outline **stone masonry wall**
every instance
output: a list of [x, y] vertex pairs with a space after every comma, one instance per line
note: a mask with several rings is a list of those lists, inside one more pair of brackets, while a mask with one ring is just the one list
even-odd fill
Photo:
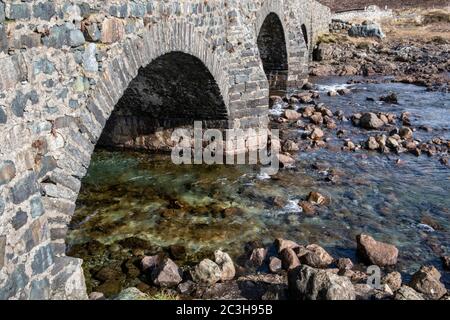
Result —
[[308, 60], [308, 50], [301, 32], [301, 24], [307, 25], [312, 43], [320, 32], [326, 32], [331, 12], [325, 7], [312, 0], [137, 0], [131, 1], [105, 0], [38, 0], [34, 1], [0, 0], [0, 299], [86, 299], [86, 293], [81, 260], [65, 256], [65, 238], [68, 224], [71, 219], [82, 179], [89, 165], [91, 155], [107, 121], [116, 105], [140, 69], [165, 54], [172, 52], [182, 52], [200, 60], [212, 75], [223, 99], [225, 114], [230, 127], [254, 127], [267, 125], [268, 87], [256, 43], [257, 36], [265, 18], [271, 12], [276, 13], [282, 22], [286, 38], [289, 72], [288, 79], [292, 84], [300, 83], [305, 79]]

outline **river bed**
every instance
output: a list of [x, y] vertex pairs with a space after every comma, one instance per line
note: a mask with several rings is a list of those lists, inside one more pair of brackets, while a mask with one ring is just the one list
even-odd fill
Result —
[[[154, 246], [150, 251], [164, 250], [170, 246], [177, 245], [185, 248], [186, 254], [176, 261], [179, 265], [193, 265], [220, 247], [235, 259], [242, 256], [246, 242], [257, 240], [269, 245], [277, 237], [293, 240], [302, 244], [316, 243], [322, 246], [336, 258], [348, 257], [357, 262], [355, 236], [362, 232], [372, 235], [375, 239], [396, 245], [400, 253], [397, 268], [406, 278], [424, 264], [432, 264], [442, 271], [440, 256], [450, 253], [450, 170], [436, 158], [426, 156], [416, 157], [410, 154], [386, 155], [364, 150], [353, 152], [324, 148], [295, 154], [297, 162], [294, 168], [282, 170], [271, 179], [262, 179], [257, 166], [208, 166], [204, 165], [178, 166], [172, 164], [169, 155], [158, 155], [141, 152], [96, 150], [79, 196], [76, 212], [67, 238], [69, 254], [85, 259], [85, 272], [93, 272], [115, 260], [106, 254], [101, 260], [93, 258], [97, 254], [81, 248], [94, 240], [105, 245], [108, 251], [114, 252], [124, 249], [118, 244], [129, 238], [143, 239]], [[428, 126], [433, 131], [417, 130], [415, 137], [424, 140], [435, 137], [450, 138], [450, 94], [431, 92], [413, 85], [389, 83], [347, 85], [348, 77], [313, 79], [321, 95], [321, 100], [333, 111], [340, 109], [347, 115], [365, 111], [381, 111], [399, 114], [405, 111], [411, 112], [412, 123], [415, 127]], [[312, 191], [317, 191], [331, 198], [330, 205], [320, 208], [316, 216], [305, 215], [297, 204]], [[338, 126], [347, 130], [353, 141], [363, 140], [364, 134], [349, 122]], [[379, 97], [390, 91], [397, 92], [400, 104], [387, 104], [379, 101]], [[352, 95], [328, 97], [326, 91], [346, 86], [352, 90]], [[325, 178], [331, 169], [340, 172], [340, 180], [332, 184]], [[327, 143], [331, 146], [341, 146], [343, 141], [334, 134]], [[272, 203], [276, 196], [285, 204], [279, 208]], [[449, 287], [450, 279], [448, 272], [443, 274], [443, 282]], [[90, 289], [94, 290], [97, 284], [94, 280]], [[123, 283], [124, 287], [133, 283]]]

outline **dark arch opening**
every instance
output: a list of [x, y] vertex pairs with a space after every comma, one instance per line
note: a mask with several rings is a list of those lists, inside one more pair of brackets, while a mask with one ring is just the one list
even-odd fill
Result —
[[305, 40], [306, 47], [308, 48], [309, 46], [308, 34], [307, 29], [305, 24], [302, 24], [301, 27], [302, 32], [304, 40]]
[[104, 147], [123, 147], [132, 148], [151, 149], [155, 146], [148, 145], [149, 137], [158, 131], [182, 127], [192, 127], [195, 121], [202, 121], [205, 127], [223, 128], [227, 127], [227, 110], [219, 88], [214, 78], [202, 61], [191, 55], [180, 52], [171, 52], [156, 59], [147, 66], [140, 69], [138, 75], [131, 83], [118, 103], [106, 124], [98, 145]]
[[259, 33], [257, 41], [260, 55], [266, 75], [270, 85], [270, 90], [285, 90], [287, 86], [288, 66], [288, 56], [286, 46], [286, 41], [282, 23], [278, 16], [274, 13], [270, 13], [266, 18]]

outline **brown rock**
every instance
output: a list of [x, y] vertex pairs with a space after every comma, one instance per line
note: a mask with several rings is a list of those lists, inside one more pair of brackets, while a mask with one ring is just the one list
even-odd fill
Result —
[[182, 281], [181, 271], [175, 263], [170, 259], [166, 259], [158, 264], [153, 270], [151, 274], [152, 279], [154, 284], [158, 286], [166, 288], [175, 287]]
[[308, 201], [313, 204], [318, 205], [328, 205], [330, 202], [330, 200], [325, 196], [318, 192], [310, 192], [309, 196], [308, 197]]
[[267, 249], [263, 248], [257, 248], [253, 250], [251, 255], [249, 259], [251, 263], [254, 267], [260, 267], [264, 262], [266, 258], [267, 254]]
[[400, 137], [404, 139], [412, 139], [413, 137], [413, 132], [410, 128], [406, 127], [402, 127], [399, 132]]
[[289, 248], [286, 248], [281, 251], [280, 255], [282, 263], [283, 268], [286, 270], [290, 270], [295, 268], [299, 266], [300, 262], [296, 254], [293, 249]]
[[364, 128], [369, 130], [374, 129], [378, 129], [384, 126], [384, 122], [378, 118], [376, 114], [372, 113], [364, 113], [361, 117], [359, 121], [360, 126]]
[[319, 128], [314, 128], [314, 129], [310, 135], [310, 137], [311, 139], [316, 141], [322, 139], [324, 136], [324, 132]]
[[273, 273], [277, 273], [281, 271], [282, 269], [282, 262], [279, 258], [275, 257], [271, 257], [270, 259], [269, 266], [269, 270]]
[[278, 154], [278, 159], [283, 168], [284, 167], [285, 167], [293, 165], [295, 163], [295, 159], [287, 155], [282, 154]]
[[314, 205], [309, 202], [305, 201], [301, 201], [299, 204], [299, 205], [302, 209], [304, 211], [302, 212], [309, 216], [311, 216], [315, 215], [316, 211]]
[[300, 245], [295, 242], [290, 240], [286, 240], [281, 238], [277, 238], [274, 243], [274, 244], [278, 251], [278, 253], [282, 253], [280, 252], [287, 248], [291, 249], [295, 249], [300, 247]]
[[388, 274], [382, 279], [382, 283], [387, 284], [393, 292], [397, 291], [402, 285], [402, 277], [400, 273], [398, 272], [392, 272]]
[[420, 270], [413, 275], [409, 285], [411, 287], [417, 291], [431, 298], [432, 299], [437, 300], [444, 296], [447, 292], [444, 284], [440, 281], [441, 275], [437, 269], [433, 266], [422, 266]]
[[340, 271], [341, 270], [351, 270], [353, 267], [354, 266], [352, 262], [349, 258], [339, 258], [336, 263], [336, 264]]
[[101, 38], [101, 42], [104, 43], [109, 44], [120, 41], [124, 36], [125, 35], [125, 31], [124, 26], [122, 20], [115, 18], [106, 18], [102, 23]]
[[328, 252], [317, 244], [311, 244], [305, 248], [307, 252], [303, 254], [303, 252], [299, 258], [302, 263], [308, 265], [315, 268], [325, 268], [329, 266], [334, 260], [332, 256], [328, 254]]
[[397, 263], [398, 254], [398, 250], [395, 246], [377, 241], [370, 236], [365, 234], [361, 234], [356, 237], [357, 243], [357, 249], [358, 253], [365, 262], [368, 263], [377, 265], [381, 267], [385, 266], [394, 265]]
[[290, 120], [294, 121], [299, 120], [302, 116], [301, 114], [294, 110], [288, 110], [290, 109], [286, 110], [285, 110], [284, 114], [284, 118], [288, 119], [286, 120]]

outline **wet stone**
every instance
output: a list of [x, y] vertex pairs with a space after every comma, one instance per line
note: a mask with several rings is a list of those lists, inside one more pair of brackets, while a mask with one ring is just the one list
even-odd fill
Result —
[[15, 230], [17, 230], [19, 229], [26, 224], [28, 220], [28, 214], [20, 209], [19, 210], [12, 219], [11, 222], [12, 225]]

